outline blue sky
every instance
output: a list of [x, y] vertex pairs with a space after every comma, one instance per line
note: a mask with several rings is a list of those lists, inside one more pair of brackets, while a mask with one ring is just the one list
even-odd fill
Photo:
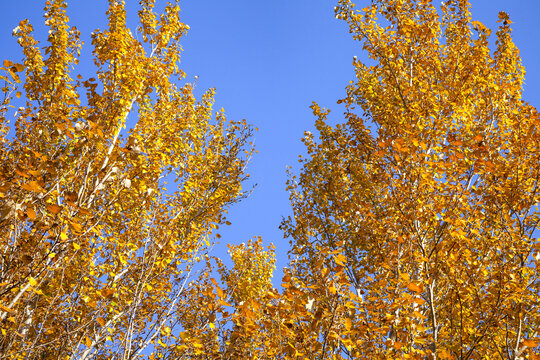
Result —
[[[216, 255], [227, 257], [225, 243], [242, 243], [255, 236], [262, 236], [265, 243], [274, 243], [277, 248], [277, 266], [275, 284], [280, 284], [281, 269], [287, 262], [288, 243], [278, 228], [282, 218], [290, 214], [290, 206], [285, 186], [287, 165], [298, 171], [297, 157], [305, 151], [300, 140], [305, 130], [314, 131], [314, 119], [309, 108], [312, 101], [334, 110], [332, 119], [339, 121], [343, 108], [336, 105], [336, 101], [344, 96], [346, 84], [353, 78], [352, 57], [362, 55], [361, 44], [350, 39], [345, 22], [334, 19], [333, 9], [338, 1], [322, 0], [275, 0], [269, 1], [247, 0], [180, 0], [182, 20], [192, 28], [183, 41], [182, 67], [187, 74], [187, 81], [192, 82], [195, 76], [199, 76], [197, 87], [199, 94], [209, 87], [217, 87], [216, 110], [223, 107], [230, 118], [246, 120], [260, 129], [255, 135], [255, 143], [258, 153], [252, 159], [248, 170], [257, 186], [249, 198], [230, 209], [228, 218], [233, 225], [221, 229], [221, 245], [216, 248]], [[503, 10], [509, 13], [513, 23], [514, 39], [521, 53], [526, 72], [525, 99], [538, 107], [540, 103], [540, 43], [539, 0], [471, 0], [473, 18], [492, 28], [496, 26], [498, 11]], [[20, 60], [21, 56], [16, 42], [11, 33], [21, 19], [29, 18], [37, 30], [44, 29], [42, 17], [43, 0], [19, 0], [2, 3], [2, 21], [0, 25], [1, 59]], [[72, 24], [78, 27], [86, 44], [83, 48], [82, 68], [91, 66], [89, 34], [96, 28], [104, 27], [107, 4], [105, 0], [81, 1], [68, 1], [68, 12]], [[137, 0], [127, 0], [129, 22], [135, 28]], [[359, 5], [367, 0], [357, 0]]]

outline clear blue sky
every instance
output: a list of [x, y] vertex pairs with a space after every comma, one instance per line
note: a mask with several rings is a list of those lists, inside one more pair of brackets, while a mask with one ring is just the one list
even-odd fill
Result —
[[[298, 172], [297, 157], [305, 151], [300, 140], [306, 130], [314, 131], [314, 119], [309, 108], [312, 101], [334, 110], [333, 119], [339, 121], [343, 109], [335, 104], [343, 96], [346, 83], [353, 78], [352, 56], [362, 56], [361, 44], [350, 39], [345, 22], [334, 19], [333, 8], [338, 1], [322, 0], [276, 0], [268, 1], [246, 0], [180, 0], [182, 20], [192, 28], [183, 41], [182, 66], [190, 83], [197, 74], [199, 94], [209, 87], [217, 87], [216, 110], [223, 107], [230, 118], [245, 119], [260, 129], [254, 136], [258, 152], [248, 167], [254, 183], [258, 184], [251, 197], [230, 209], [229, 219], [233, 225], [221, 229], [221, 245], [216, 248], [216, 254], [227, 258], [225, 243], [242, 243], [255, 236], [262, 236], [265, 242], [276, 244], [278, 259], [275, 284], [280, 284], [281, 268], [287, 264], [288, 243], [278, 228], [282, 217], [290, 214], [288, 195], [285, 189], [286, 167], [291, 164]], [[540, 23], [538, 19], [540, 0], [471, 0], [473, 18], [492, 28], [496, 26], [498, 11], [503, 10], [509, 13], [513, 23], [514, 39], [521, 53], [526, 71], [525, 99], [540, 107]], [[1, 52], [0, 59], [21, 60], [20, 51], [11, 33], [21, 19], [29, 18], [37, 30], [43, 30], [42, 10], [44, 1], [34, 0], [16, 0], [3, 3], [0, 27]], [[80, 29], [84, 42], [82, 67], [89, 69], [90, 33], [96, 28], [104, 27], [107, 4], [106, 0], [68, 1], [71, 23]], [[126, 0], [128, 7], [128, 22], [135, 28], [137, 0]], [[358, 6], [367, 0], [357, 0]]]

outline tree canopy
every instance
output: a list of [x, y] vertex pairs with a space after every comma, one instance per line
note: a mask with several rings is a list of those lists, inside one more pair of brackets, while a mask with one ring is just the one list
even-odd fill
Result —
[[[512, 37], [510, 16], [501, 11], [494, 44], [490, 44], [491, 29], [472, 19], [467, 0], [444, 0], [439, 7], [428, 0], [374, 0], [360, 10], [352, 0], [338, 0], [334, 15], [348, 24], [351, 36], [360, 43], [368, 58], [352, 60], [356, 76], [345, 89], [343, 122], [329, 121], [330, 110], [312, 104], [318, 134], [305, 133], [306, 156], [300, 157], [301, 171], [291, 171], [288, 183], [292, 213], [280, 226], [290, 242], [289, 262], [279, 290], [271, 283], [276, 258], [274, 246], [265, 247], [260, 237], [229, 248], [231, 266], [210, 252], [218, 227], [226, 222], [227, 209], [247, 194], [243, 187], [247, 163], [254, 150], [250, 141], [253, 129], [244, 121], [227, 120], [223, 111], [213, 113], [213, 89], [197, 101], [179, 66], [180, 40], [189, 27], [180, 21], [178, 2], [170, 3], [158, 14], [153, 0], [141, 0], [136, 37], [127, 26], [124, 2], [109, 0], [108, 27], [91, 35], [96, 75], [87, 79], [75, 74], [82, 44], [77, 29], [68, 24], [65, 0], [46, 1], [45, 18], [50, 31], [44, 48], [33, 35], [33, 27], [26, 19], [13, 31], [25, 55], [21, 63], [5, 60], [1, 70], [4, 83], [0, 122], [0, 359], [475, 359], [540, 359], [540, 246], [537, 227], [540, 220], [540, 116], [535, 108], [523, 100], [524, 69]], [[9, 109], [22, 101], [13, 119]]]
[[[2, 322], [0, 341], [0, 358], [19, 359], [83, 359], [138, 358], [147, 354], [163, 355], [179, 329], [189, 320], [193, 295], [188, 286], [194, 267], [203, 260], [214, 230], [223, 222], [226, 209], [244, 195], [241, 183], [246, 177], [245, 166], [252, 150], [249, 140], [252, 130], [246, 123], [227, 120], [222, 112], [212, 114], [213, 90], [209, 90], [199, 101], [194, 98], [192, 84], [179, 84], [185, 75], [178, 66], [181, 37], [189, 28], [179, 20], [179, 6], [175, 2], [166, 6], [163, 14], [156, 14], [153, 1], [142, 1], [139, 16], [138, 38], [126, 27], [126, 12], [122, 2], [110, 0], [107, 28], [92, 34], [93, 56], [97, 70], [94, 77], [86, 79], [75, 73], [81, 46], [77, 29], [68, 24], [65, 1], [48, 1], [45, 10], [46, 23], [50, 30], [45, 48], [34, 37], [31, 24], [25, 20], [13, 31], [25, 55], [22, 64], [4, 61], [2, 78], [5, 82], [0, 122], [2, 138], [0, 144], [0, 195], [2, 202], [0, 225], [0, 315]], [[26, 98], [14, 119], [8, 119], [11, 98], [21, 96], [21, 91]], [[127, 117], [136, 117], [136, 124], [125, 131]], [[14, 124], [14, 130], [10, 135], [9, 124]]]

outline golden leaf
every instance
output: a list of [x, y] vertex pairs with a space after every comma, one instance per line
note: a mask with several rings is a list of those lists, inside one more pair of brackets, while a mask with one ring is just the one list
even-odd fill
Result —
[[105, 288], [107, 289], [102, 289], [101, 292], [102, 296], [108, 299], [112, 298], [112, 297], [116, 291], [115, 289], [109, 288]]
[[26, 190], [36, 192], [42, 192], [45, 190], [35, 181], [31, 181], [28, 183], [22, 184], [21, 187]]
[[15, 313], [15, 310], [12, 309], [7, 307], [8, 306], [5, 306], [1, 304], [0, 305], [0, 310], [4, 312]]
[[14, 67], [16, 72], [21, 72], [25, 69], [24, 65], [17, 63], [16, 63], [12, 66]]
[[335, 261], [337, 265], [343, 266], [346, 265], [347, 261], [347, 259], [343, 254], [339, 254], [335, 256], [334, 257], [334, 261]]
[[352, 322], [350, 318], [346, 318], [345, 321], [345, 327], [347, 331], [350, 331], [352, 327]]
[[69, 221], [68, 223], [72, 231], [76, 233], [80, 233], [84, 230], [83, 229], [82, 225], [78, 223], [73, 221]]
[[527, 339], [523, 340], [523, 346], [529, 347], [534, 348], [532, 347], [536, 347], [540, 344], [540, 340], [536, 339]]
[[50, 204], [46, 206], [46, 209], [53, 214], [56, 215], [61, 211], [62, 211], [63, 207], [60, 206], [55, 204]]
[[422, 293], [423, 291], [419, 286], [413, 283], [408, 283], [407, 286], [408, 289], [417, 293]]
[[26, 212], [27, 215], [30, 220], [36, 220], [36, 213], [33, 208], [28, 208]]

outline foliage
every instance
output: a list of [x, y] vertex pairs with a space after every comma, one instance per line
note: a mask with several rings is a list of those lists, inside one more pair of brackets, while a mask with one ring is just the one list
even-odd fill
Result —
[[313, 104], [319, 140], [309, 133], [304, 139], [309, 155], [298, 178], [289, 182], [294, 215], [282, 225], [292, 240], [292, 257], [296, 259], [291, 285], [313, 300], [311, 314], [294, 322], [303, 339], [293, 344], [298, 359], [344, 358], [395, 359], [400, 358], [457, 359], [502, 358], [507, 359], [540, 358], [540, 284], [538, 275], [540, 244], [538, 240], [540, 168], [540, 120], [537, 110], [522, 100], [524, 72], [518, 52], [511, 39], [511, 22], [506, 13], [500, 13], [494, 53], [488, 46], [489, 28], [471, 19], [469, 5], [465, 0], [444, 1], [438, 10], [430, 1], [408, 0], [374, 1], [359, 11], [350, 0], [340, 0], [335, 16], [348, 22], [351, 35], [360, 42], [370, 59], [365, 62], [355, 58], [356, 80], [347, 87], [345, 124], [328, 125], [328, 111]]
[[[188, 27], [179, 20], [179, 5], [175, 2], [166, 5], [163, 14], [156, 14], [153, 0], [142, 0], [136, 37], [126, 26], [126, 12], [122, 1], [109, 0], [108, 27], [91, 34], [96, 72], [93, 78], [72, 77], [82, 46], [77, 29], [68, 24], [65, 0], [51, 0], [46, 2], [45, 19], [50, 30], [47, 45], [42, 49], [32, 34], [32, 26], [26, 19], [13, 31], [25, 55], [22, 65], [5, 60], [2, 78], [5, 82], [0, 121], [0, 189], [1, 207], [0, 230], [0, 359], [94, 359], [160, 357], [169, 353], [183, 327], [187, 327], [194, 294], [187, 286], [192, 272], [205, 253], [213, 231], [223, 222], [227, 207], [243, 196], [241, 183], [246, 177], [245, 166], [252, 150], [249, 141], [251, 130], [244, 122], [228, 121], [221, 111], [214, 117], [212, 110], [213, 90], [208, 91], [199, 102], [194, 98], [192, 84], [176, 85], [186, 76], [178, 66], [181, 48], [179, 42]], [[11, 121], [8, 115], [12, 98], [22, 96], [26, 101]], [[177, 186], [165, 185], [167, 179], [174, 179]], [[128, 118], [136, 123], [125, 131]]]
[[[0, 306], [1, 316], [0, 358], [21, 359], [159, 358], [182, 359], [540, 359], [540, 244], [538, 240], [540, 168], [540, 118], [536, 109], [522, 100], [524, 70], [512, 39], [509, 16], [500, 12], [494, 52], [489, 47], [490, 30], [472, 18], [467, 0], [446, 0], [437, 8], [428, 0], [375, 0], [359, 11], [351, 0], [339, 0], [335, 17], [344, 20], [369, 57], [365, 62], [355, 58], [356, 81], [351, 81], [344, 99], [345, 122], [331, 127], [327, 110], [313, 104], [319, 138], [308, 132], [304, 139], [308, 153], [299, 176], [288, 180], [293, 213], [281, 226], [291, 241], [290, 268], [285, 268], [281, 293], [271, 286], [275, 258], [273, 247], [263, 248], [261, 238], [230, 248], [231, 268], [207, 253], [211, 234], [223, 221], [227, 207], [243, 196], [244, 165], [251, 152], [250, 129], [244, 122], [228, 122], [222, 113], [212, 116], [212, 90], [197, 103], [191, 85], [177, 86], [175, 80], [185, 76], [178, 66], [179, 40], [188, 27], [179, 21], [177, 3], [167, 5], [161, 17], [154, 13], [154, 1], [141, 0], [139, 42], [126, 27], [124, 4], [110, 0], [108, 29], [92, 35], [97, 79], [70, 78], [81, 47], [77, 30], [68, 26], [64, 0], [47, 3], [46, 20], [51, 30], [44, 55], [31, 34], [31, 25], [24, 20], [15, 31], [25, 56], [24, 64], [4, 63], [4, 97], [0, 113], [0, 196], [2, 200], [0, 230]], [[21, 97], [23, 89], [27, 103], [18, 110], [14, 134], [10, 136], [8, 110], [13, 97]], [[123, 137], [122, 130], [134, 110], [138, 121]], [[176, 192], [164, 187], [164, 179], [174, 176], [178, 184]]]

